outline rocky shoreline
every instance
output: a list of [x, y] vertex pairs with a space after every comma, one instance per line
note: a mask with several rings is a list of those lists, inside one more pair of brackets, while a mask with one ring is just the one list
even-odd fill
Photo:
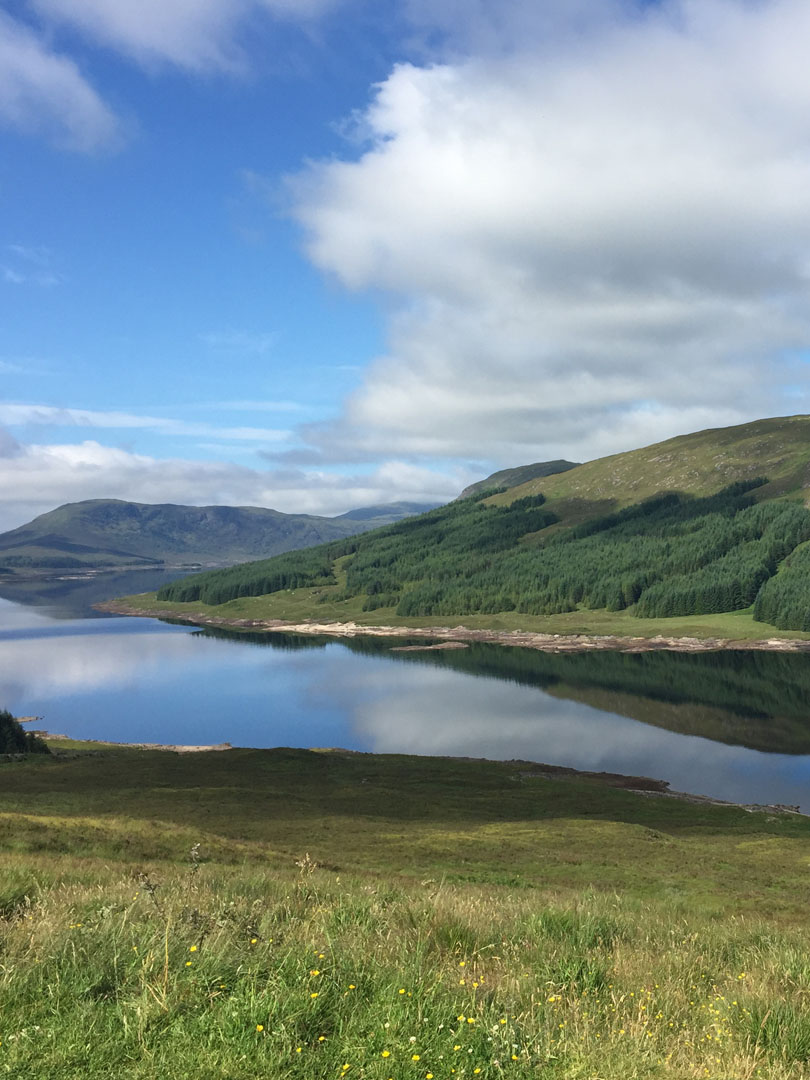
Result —
[[175, 610], [138, 608], [122, 603], [111, 601], [96, 605], [101, 610], [128, 616], [166, 619], [196, 625], [255, 632], [277, 632], [346, 637], [365, 636], [426, 639], [427, 645], [412, 648], [457, 647], [473, 642], [516, 646], [550, 652], [581, 652], [607, 650], [630, 653], [639, 653], [665, 650], [691, 653], [727, 650], [810, 652], [810, 640], [771, 638], [760, 640], [655, 636], [651, 637], [577, 634], [552, 634], [519, 630], [507, 631], [468, 628], [462, 625], [451, 627], [370, 626], [349, 622], [319, 622], [314, 620], [291, 622], [277, 619], [257, 620], [230, 618]]

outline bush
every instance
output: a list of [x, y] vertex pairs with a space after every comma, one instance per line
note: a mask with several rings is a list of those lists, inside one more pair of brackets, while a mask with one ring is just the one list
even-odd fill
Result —
[[26, 732], [18, 721], [11, 713], [4, 709], [0, 711], [0, 754], [50, 753], [46, 744], [33, 733]]

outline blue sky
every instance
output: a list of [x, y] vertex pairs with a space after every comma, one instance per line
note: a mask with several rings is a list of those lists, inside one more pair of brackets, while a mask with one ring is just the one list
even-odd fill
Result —
[[0, 528], [10, 528], [62, 502], [95, 496], [196, 503], [223, 502], [329, 514], [377, 501], [447, 499], [494, 468], [561, 456], [581, 461], [694, 429], [807, 410], [808, 282], [810, 275], [810, 82], [802, 49], [810, 31], [810, 12], [796, 0], [678, 0], [652, 5], [625, 0], [399, 0], [13, 0], [0, 10]]

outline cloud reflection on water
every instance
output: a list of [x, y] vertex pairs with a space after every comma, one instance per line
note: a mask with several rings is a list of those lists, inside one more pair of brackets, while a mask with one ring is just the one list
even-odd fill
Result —
[[810, 757], [766, 753], [661, 729], [573, 701], [562, 700], [534, 688], [491, 680], [475, 679], [449, 670], [421, 668], [418, 682], [388, 668], [381, 676], [390, 693], [372, 693], [372, 679], [365, 682], [365, 700], [357, 703], [353, 722], [359, 735], [376, 752], [524, 759], [594, 771], [609, 771], [667, 779], [673, 789], [711, 795], [732, 801], [800, 804], [810, 811]]

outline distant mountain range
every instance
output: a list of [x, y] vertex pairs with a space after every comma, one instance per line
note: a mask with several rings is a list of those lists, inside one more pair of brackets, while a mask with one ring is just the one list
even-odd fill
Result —
[[171, 504], [144, 504], [118, 500], [100, 499], [67, 504], [34, 518], [30, 523], [0, 535], [0, 567], [12, 570], [29, 569], [111, 568], [155, 566], [222, 565], [261, 558], [338, 539], [364, 532], [431, 509], [435, 504], [404, 502], [360, 508], [337, 517], [287, 514], [270, 509], [254, 507], [207, 506], [200, 507]]

